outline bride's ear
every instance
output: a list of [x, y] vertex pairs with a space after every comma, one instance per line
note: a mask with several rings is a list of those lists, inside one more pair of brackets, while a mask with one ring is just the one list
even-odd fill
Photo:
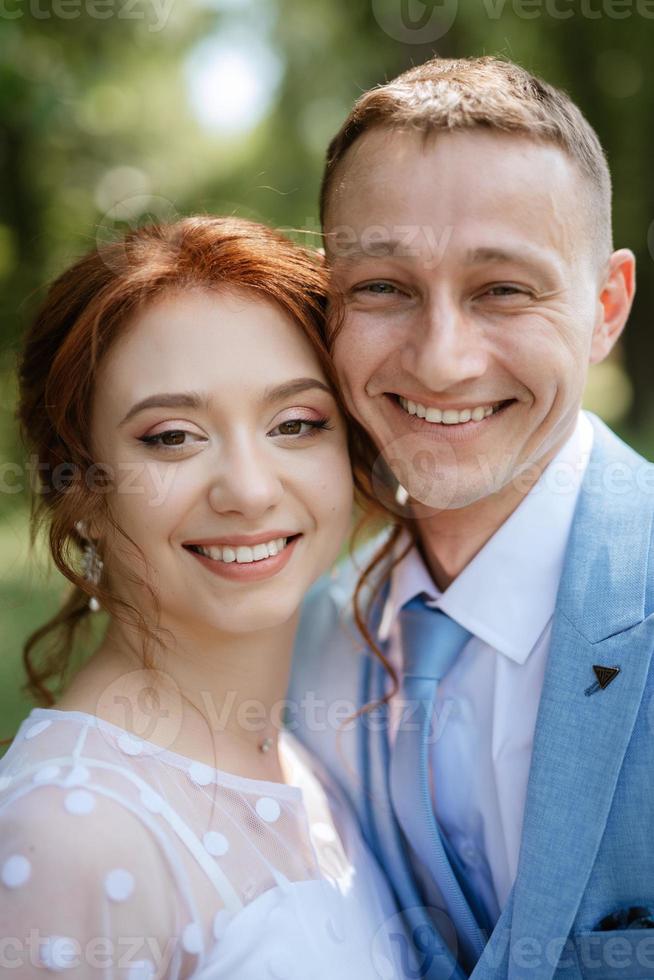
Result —
[[619, 338], [626, 324], [631, 308], [635, 292], [635, 256], [629, 249], [619, 249], [611, 255], [598, 299], [597, 316], [591, 344], [590, 364], [600, 363], [608, 355]]

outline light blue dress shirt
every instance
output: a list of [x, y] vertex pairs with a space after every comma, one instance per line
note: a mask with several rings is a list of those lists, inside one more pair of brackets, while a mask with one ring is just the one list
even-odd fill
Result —
[[[581, 412], [575, 431], [516, 510], [444, 592], [439, 591], [419, 553], [413, 548], [393, 571], [389, 595], [378, 638], [389, 640], [390, 659], [400, 671], [402, 662], [397, 615], [403, 604], [421, 591], [430, 596], [429, 605], [442, 610], [474, 634], [440, 686], [436, 698], [437, 735], [431, 753], [433, 801], [438, 821], [462, 862], [469, 881], [485, 905], [491, 921], [496, 922], [508, 898], [516, 876], [535, 726], [550, 642], [551, 626], [566, 548], [580, 488], [594, 440], [591, 422]], [[431, 902], [439, 904], [432, 880], [421, 881]], [[401, 707], [397, 695], [390, 708], [396, 723]]]

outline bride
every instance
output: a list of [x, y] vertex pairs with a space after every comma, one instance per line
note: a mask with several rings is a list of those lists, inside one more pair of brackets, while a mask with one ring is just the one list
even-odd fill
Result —
[[[75, 587], [64, 608], [27, 643], [28, 690], [42, 703], [24, 721], [0, 764], [0, 917], [6, 965], [24, 980], [53, 970], [77, 978], [209, 978], [295, 980], [396, 977], [397, 911], [384, 879], [365, 847], [349, 808], [328, 776], [280, 726], [299, 607], [310, 585], [335, 563], [349, 528], [357, 463], [353, 429], [347, 428], [324, 338], [325, 276], [317, 260], [268, 228], [236, 219], [189, 218], [172, 225], [142, 229], [79, 260], [54, 283], [27, 338], [21, 364], [20, 420], [29, 448], [38, 456], [41, 484], [35, 507], [36, 525], [47, 529], [54, 561]], [[96, 625], [96, 648], [70, 680], [80, 627]], [[57, 701], [45, 683], [58, 680]]]

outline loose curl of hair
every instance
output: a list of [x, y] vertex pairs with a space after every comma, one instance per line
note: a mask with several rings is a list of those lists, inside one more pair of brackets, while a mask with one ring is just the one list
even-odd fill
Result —
[[[48, 685], [56, 679], [63, 688], [81, 627], [88, 621], [89, 597], [94, 594], [108, 614], [136, 625], [143, 637], [143, 667], [154, 667], [147, 648], [157, 632], [136, 608], [111, 591], [103, 580], [91, 587], [82, 573], [81, 560], [86, 541], [75, 525], [107, 522], [138, 551], [137, 545], [113, 522], [97, 472], [91, 482], [85, 477], [97, 466], [88, 443], [94, 386], [100, 363], [135, 314], [165, 295], [189, 289], [244, 290], [278, 305], [297, 324], [313, 348], [347, 422], [348, 444], [360, 517], [353, 532], [352, 544], [377, 522], [395, 526], [358, 581], [355, 597], [355, 620], [367, 643], [390, 671], [395, 691], [398, 678], [370, 634], [360, 598], [372, 572], [390, 555], [405, 524], [390, 514], [372, 490], [372, 472], [378, 453], [364, 429], [346, 412], [331, 358], [326, 315], [328, 278], [322, 258], [262, 224], [236, 218], [195, 216], [169, 224], [152, 225], [129, 232], [122, 240], [101, 246], [82, 257], [54, 281], [25, 339], [19, 371], [18, 417], [24, 442], [37, 458], [40, 485], [32, 500], [31, 538], [46, 529], [54, 563], [73, 588], [59, 611], [27, 639], [22, 654], [27, 680], [22, 689], [40, 705], [52, 706], [57, 699]], [[149, 590], [156, 610], [157, 597]]]

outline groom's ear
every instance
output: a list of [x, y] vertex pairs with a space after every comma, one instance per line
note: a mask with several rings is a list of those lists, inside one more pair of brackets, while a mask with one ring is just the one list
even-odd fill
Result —
[[635, 291], [635, 255], [628, 249], [621, 249], [614, 252], [610, 257], [598, 297], [597, 316], [592, 339], [590, 357], [590, 364], [599, 363], [609, 354], [624, 329], [632, 304]]

